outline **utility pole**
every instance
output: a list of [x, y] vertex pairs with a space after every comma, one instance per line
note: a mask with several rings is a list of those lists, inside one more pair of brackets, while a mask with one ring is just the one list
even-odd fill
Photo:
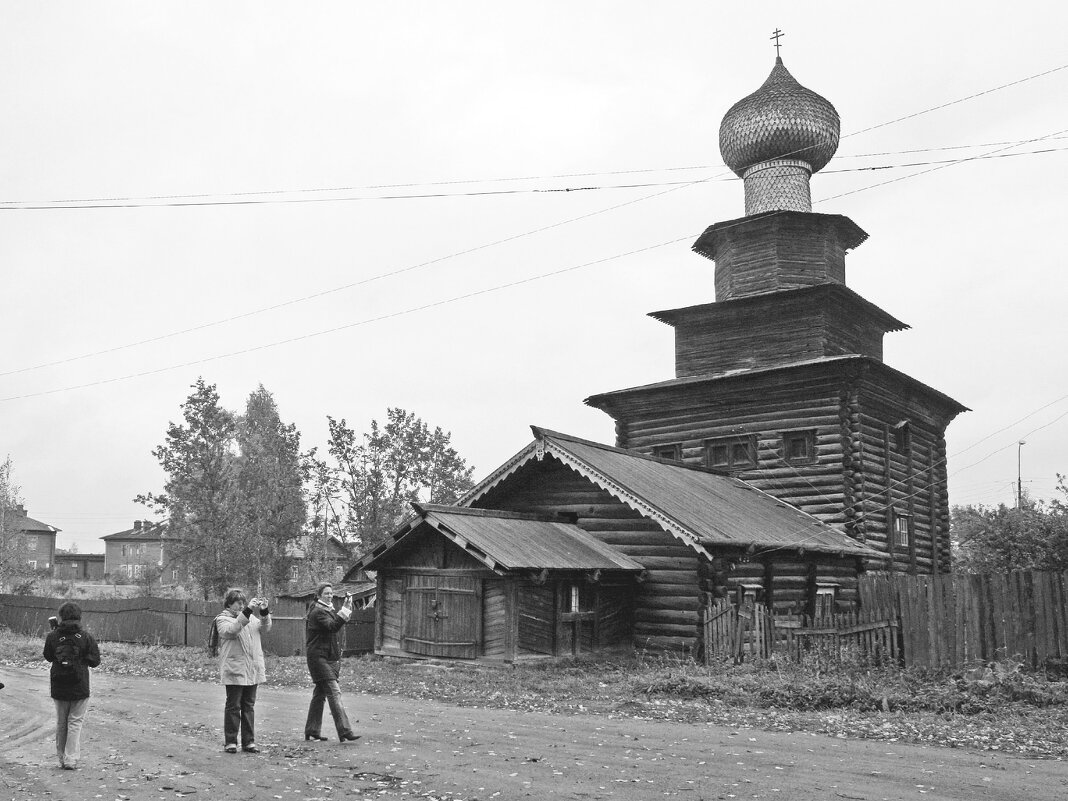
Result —
[[1022, 459], [1022, 446], [1027, 442], [1024, 440], [1018, 440], [1018, 466], [1017, 489], [1017, 499], [1016, 508], [1018, 512], [1022, 507], [1022, 473], [1021, 469]]

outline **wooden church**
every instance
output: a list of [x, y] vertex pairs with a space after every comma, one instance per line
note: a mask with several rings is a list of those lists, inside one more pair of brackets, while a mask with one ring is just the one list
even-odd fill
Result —
[[867, 238], [850, 218], [811, 211], [809, 178], [829, 162], [839, 144], [840, 118], [830, 102], [799, 84], [778, 58], [765, 83], [726, 112], [719, 131], [723, 160], [744, 182], [746, 216], [709, 226], [692, 248], [715, 263], [715, 302], [651, 314], [675, 329], [675, 377], [667, 381], [594, 395], [585, 401], [615, 419], [616, 442], [609, 446], [534, 427], [534, 441], [488, 476], [454, 507], [421, 507], [387, 542], [363, 556], [350, 572], [377, 571], [376, 652], [389, 655], [502, 661], [567, 656], [621, 647], [692, 649], [699, 645], [701, 613], [714, 598], [755, 599], [778, 611], [813, 614], [856, 607], [858, 578], [866, 570], [930, 573], [950, 570], [945, 429], [965, 406], [882, 362], [882, 335], [908, 326], [846, 287], [845, 254]]

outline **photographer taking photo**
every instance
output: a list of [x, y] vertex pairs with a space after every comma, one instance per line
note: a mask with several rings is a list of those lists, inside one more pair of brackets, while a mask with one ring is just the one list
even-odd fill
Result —
[[72, 770], [77, 769], [80, 758], [81, 732], [88, 709], [90, 690], [89, 668], [100, 665], [100, 655], [97, 643], [90, 633], [81, 628], [81, 607], [73, 602], [66, 602], [59, 607], [58, 617], [48, 618], [52, 629], [45, 639], [43, 657], [52, 664], [50, 671], [50, 694], [54, 701], [57, 715], [56, 734], [57, 757], [62, 768]]
[[226, 690], [226, 700], [224, 708], [224, 751], [236, 754], [240, 732], [241, 749], [246, 752], [258, 753], [254, 732], [255, 716], [254, 709], [258, 685], [266, 681], [265, 664], [260, 635], [269, 631], [272, 626], [267, 599], [255, 598], [248, 602], [242, 589], [234, 588], [228, 590], [223, 600], [224, 610], [216, 617], [213, 625], [218, 638], [218, 649], [220, 678]]
[[304, 731], [306, 741], [324, 741], [328, 739], [321, 732], [324, 702], [329, 704], [339, 741], [343, 742], [359, 740], [359, 736], [353, 733], [343, 704], [339, 685], [341, 650], [337, 634], [351, 616], [353, 609], [351, 596], [347, 596], [340, 610], [335, 611], [333, 604], [334, 591], [330, 583], [319, 584], [316, 600], [309, 609], [306, 619], [306, 659], [314, 687]]

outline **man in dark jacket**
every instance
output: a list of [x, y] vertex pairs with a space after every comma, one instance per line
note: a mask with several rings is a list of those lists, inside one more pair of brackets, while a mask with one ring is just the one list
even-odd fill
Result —
[[339, 739], [342, 743], [359, 739], [352, 731], [342, 702], [339, 684], [341, 650], [336, 633], [345, 625], [353, 610], [351, 598], [347, 597], [340, 610], [335, 611], [333, 605], [333, 589], [331, 584], [321, 584], [318, 588], [316, 601], [309, 610], [306, 619], [306, 658], [310, 674], [315, 687], [311, 700], [305, 727], [305, 739], [322, 741], [328, 739], [321, 735], [321, 730], [324, 702], [328, 702]]
[[50, 671], [50, 688], [57, 712], [56, 739], [57, 756], [61, 767], [70, 770], [77, 769], [80, 757], [80, 743], [82, 729], [88, 708], [90, 689], [89, 668], [100, 665], [100, 656], [97, 643], [90, 633], [81, 629], [81, 609], [76, 603], [66, 602], [58, 609], [58, 624], [46, 637], [43, 653], [44, 658], [52, 663]]

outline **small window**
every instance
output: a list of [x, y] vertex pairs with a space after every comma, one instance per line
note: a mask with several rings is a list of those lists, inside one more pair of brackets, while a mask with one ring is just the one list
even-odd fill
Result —
[[763, 586], [759, 584], [740, 584], [737, 589], [739, 606], [746, 607], [750, 607], [763, 600]]
[[587, 592], [583, 592], [583, 587], [578, 583], [565, 586], [564, 607], [564, 612], [569, 613], [575, 613], [585, 611], [583, 604], [588, 603]]
[[653, 447], [653, 456], [666, 460], [677, 461], [681, 461], [681, 444], [677, 443], [661, 445]]
[[896, 546], [901, 547], [908, 547], [910, 542], [909, 532], [911, 519], [909, 515], [896, 513], [894, 515], [894, 541]]
[[789, 464], [810, 464], [816, 461], [815, 430], [806, 430], [804, 431], [790, 431], [782, 433], [783, 460]]
[[834, 614], [838, 591], [838, 585], [832, 584], [817, 584], [816, 592], [815, 617], [826, 617]]
[[32, 551], [36, 551], [38, 547], [38, 537], [30, 535], [26, 537], [26, 545], [28, 550]]
[[37, 564], [38, 564], [36, 560], [29, 560], [28, 563], [31, 570], [36, 570], [37, 568]]
[[900, 421], [893, 426], [894, 443], [898, 452], [903, 453], [907, 452], [911, 446], [911, 427], [910, 423], [907, 419]]
[[171, 573], [171, 580], [173, 581], [177, 581], [178, 577], [178, 569], [176, 568], [172, 568]]
[[720, 438], [706, 441], [706, 465], [715, 468], [734, 470], [756, 467], [756, 435], [743, 435], [734, 437]]

